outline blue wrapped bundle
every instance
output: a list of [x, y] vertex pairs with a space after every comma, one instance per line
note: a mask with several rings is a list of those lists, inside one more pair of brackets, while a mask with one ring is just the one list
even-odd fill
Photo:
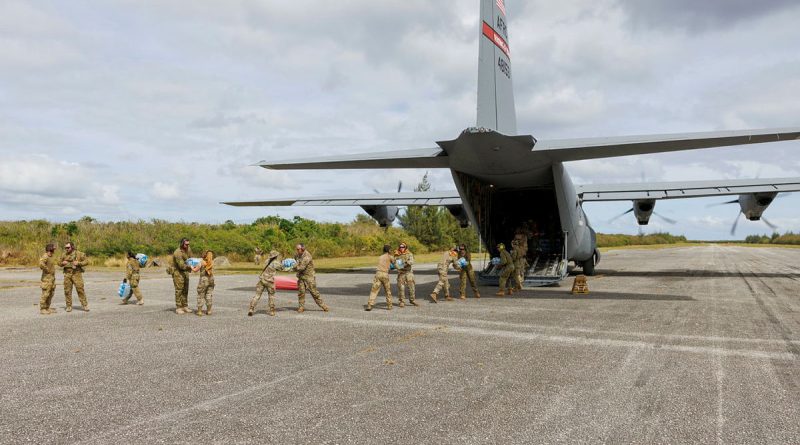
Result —
[[491, 259], [491, 264], [496, 265], [494, 266], [500, 265], [502, 261], [500, 257], [495, 257]]
[[284, 260], [283, 259], [282, 265], [284, 269], [289, 270], [293, 269], [297, 264], [296, 260], [292, 258], [288, 258]]
[[141, 254], [136, 254], [135, 257], [139, 263], [140, 267], [145, 267], [147, 263], [149, 257], [145, 254], [143, 254], [139, 253]]
[[187, 265], [193, 268], [196, 267], [200, 266], [201, 262], [201, 259], [199, 258], [188, 258], [186, 262]]
[[461, 258], [459, 259], [457, 263], [458, 263], [459, 267], [464, 268], [466, 267], [468, 263], [466, 259], [467, 258]]
[[404, 264], [403, 260], [399, 259], [395, 261], [395, 264], [397, 269], [402, 269], [404, 266]]
[[126, 298], [130, 296], [131, 292], [131, 288], [129, 284], [125, 281], [123, 281], [120, 285], [118, 290], [118, 294], [120, 298]]

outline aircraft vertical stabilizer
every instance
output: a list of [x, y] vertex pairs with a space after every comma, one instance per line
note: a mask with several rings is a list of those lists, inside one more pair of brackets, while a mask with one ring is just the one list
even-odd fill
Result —
[[481, 14], [480, 29], [477, 126], [493, 129], [505, 135], [516, 135], [516, 114], [513, 95], [509, 40], [508, 35], [505, 0], [481, 0]]

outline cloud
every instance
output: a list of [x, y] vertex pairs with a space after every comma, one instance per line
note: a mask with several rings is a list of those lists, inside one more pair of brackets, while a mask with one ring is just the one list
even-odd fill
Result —
[[156, 199], [167, 201], [175, 200], [181, 197], [181, 193], [178, 185], [174, 183], [163, 183], [165, 182], [154, 182], [151, 188], [150, 193], [151, 196]]

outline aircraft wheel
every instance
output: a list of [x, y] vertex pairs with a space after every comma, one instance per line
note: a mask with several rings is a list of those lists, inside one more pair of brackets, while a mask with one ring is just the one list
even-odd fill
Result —
[[595, 275], [595, 256], [593, 255], [590, 259], [583, 262], [582, 265], [583, 274], [588, 276], [592, 276]]

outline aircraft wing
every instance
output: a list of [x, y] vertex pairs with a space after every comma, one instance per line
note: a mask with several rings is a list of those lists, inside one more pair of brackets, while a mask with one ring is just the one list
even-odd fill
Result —
[[366, 169], [389, 168], [449, 168], [449, 161], [447, 155], [441, 148], [429, 148], [427, 149], [405, 150], [389, 152], [374, 152], [361, 154], [310, 158], [291, 160], [284, 160], [272, 162], [268, 161], [262, 161], [256, 164], [264, 168], [276, 170], [327, 169]]
[[618, 201], [644, 199], [674, 199], [732, 195], [751, 193], [778, 192], [787, 192], [800, 191], [800, 177], [796, 178], [762, 179], [722, 180], [671, 182], [658, 183], [596, 184], [576, 186], [576, 190], [582, 201]]
[[535, 153], [549, 157], [553, 160], [563, 162], [622, 156], [658, 153], [739, 145], [794, 140], [800, 139], [800, 127], [793, 128], [708, 132], [635, 136], [537, 141], [533, 149]]
[[296, 198], [274, 199], [258, 201], [228, 202], [223, 202], [223, 204], [239, 207], [264, 206], [435, 206], [458, 205], [462, 203], [457, 191], [429, 191], [427, 192], [419, 192], [372, 194], [341, 196], [327, 196]]

